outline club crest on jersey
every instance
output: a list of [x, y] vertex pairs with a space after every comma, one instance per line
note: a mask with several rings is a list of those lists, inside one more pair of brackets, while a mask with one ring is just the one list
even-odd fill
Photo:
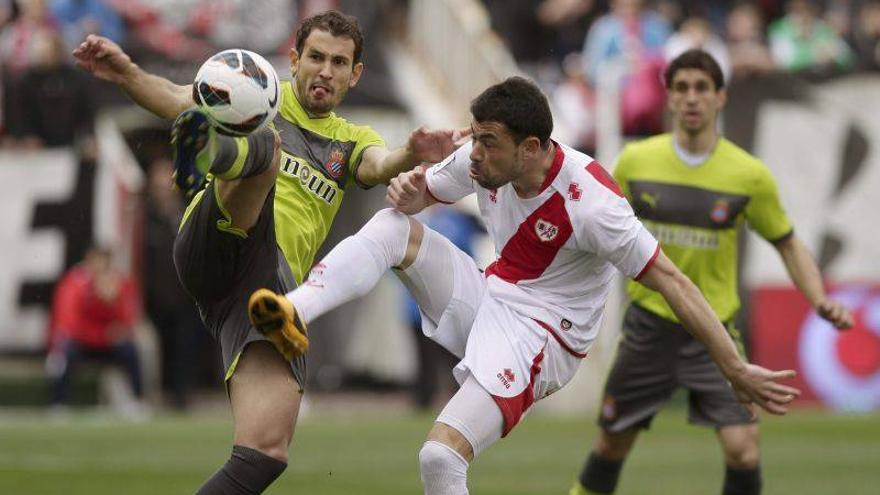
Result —
[[535, 232], [541, 242], [549, 242], [556, 238], [559, 232], [559, 227], [543, 219], [539, 218], [535, 224]]
[[341, 177], [345, 169], [345, 154], [340, 150], [336, 149], [331, 151], [329, 160], [324, 165], [325, 170], [335, 179], [337, 179]]
[[714, 222], [718, 224], [722, 224], [728, 220], [729, 216], [729, 201], [722, 199], [720, 199], [715, 201], [715, 202], [710, 213], [710, 219]]

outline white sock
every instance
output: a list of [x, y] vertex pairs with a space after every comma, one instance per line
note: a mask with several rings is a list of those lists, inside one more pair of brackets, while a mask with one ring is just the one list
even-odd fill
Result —
[[387, 209], [380, 211], [356, 234], [345, 239], [334, 247], [327, 256], [313, 267], [306, 282], [287, 294], [287, 298], [292, 302], [302, 320], [307, 324], [327, 312], [343, 304], [366, 294], [376, 285], [387, 270], [403, 262], [409, 235], [409, 218], [395, 210]]
[[460, 454], [450, 447], [440, 442], [428, 440], [424, 443], [419, 455], [421, 478], [424, 488], [425, 495], [468, 495], [467, 476], [468, 463]]

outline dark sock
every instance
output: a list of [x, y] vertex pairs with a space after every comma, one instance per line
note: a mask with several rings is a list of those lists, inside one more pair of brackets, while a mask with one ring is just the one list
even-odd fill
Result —
[[728, 466], [726, 468], [723, 490], [723, 495], [760, 495], [762, 487], [762, 479], [760, 467], [739, 469]]
[[[210, 172], [221, 179], [230, 180], [237, 178], [245, 178], [257, 175], [267, 170], [271, 164], [274, 148], [274, 131], [269, 128], [264, 128], [245, 137], [237, 138], [218, 134], [216, 137], [218, 149], [217, 153], [210, 168]], [[239, 154], [245, 155], [242, 159]]]
[[605, 459], [592, 451], [580, 475], [579, 481], [583, 487], [592, 492], [603, 494], [612, 494], [616, 488], [623, 463], [622, 459], [617, 461]]
[[219, 470], [200, 487], [195, 495], [259, 495], [285, 470], [287, 463], [278, 460], [253, 449], [236, 445], [232, 448], [232, 455], [223, 467]]

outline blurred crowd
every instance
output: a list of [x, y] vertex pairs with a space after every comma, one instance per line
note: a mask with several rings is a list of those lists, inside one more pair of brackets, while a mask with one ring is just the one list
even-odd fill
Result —
[[2, 101], [0, 116], [0, 145], [4, 148], [38, 149], [43, 147], [74, 146], [86, 155], [94, 152], [92, 128], [96, 105], [101, 96], [94, 88], [94, 82], [72, 66], [69, 54], [88, 34], [101, 34], [120, 44], [139, 63], [184, 64], [190, 68], [221, 48], [246, 47], [267, 55], [286, 54], [293, 41], [294, 27], [299, 18], [312, 12], [338, 6], [337, 0], [261, 0], [257, 2], [245, 0], [0, 0], [0, 78]]
[[880, 0], [679, 0], [517, 0], [483, 0], [490, 14], [493, 27], [506, 42], [521, 66], [549, 90], [562, 119], [577, 132], [577, 145], [591, 151], [595, 145], [595, 95], [600, 85], [614, 84], [620, 94], [622, 124], [626, 135], [648, 135], [662, 130], [663, 90], [660, 75], [666, 62], [689, 48], [700, 47], [713, 54], [722, 67], [728, 82], [780, 70], [813, 79], [827, 78], [855, 71], [880, 71]]
[[[286, 54], [292, 44], [297, 19], [314, 11], [337, 7], [337, 0], [94, 0], [0, 0], [0, 150], [15, 152], [63, 147], [76, 151], [81, 167], [92, 168], [98, 155], [95, 134], [95, 118], [101, 105], [118, 102], [128, 104], [119, 90], [90, 77], [74, 66], [70, 52], [90, 34], [100, 34], [120, 44], [140, 65], [178, 66], [191, 77], [198, 65], [213, 52], [232, 46], [246, 47], [268, 55]], [[127, 137], [147, 179], [143, 193], [144, 219], [140, 263], [141, 276], [118, 269], [115, 253], [101, 246], [90, 250], [58, 280], [51, 302], [51, 320], [47, 345], [47, 369], [51, 384], [50, 399], [57, 407], [69, 402], [72, 379], [85, 362], [118, 364], [127, 375], [136, 398], [144, 393], [143, 368], [135, 334], [141, 321], [151, 322], [157, 339], [162, 393], [168, 405], [180, 409], [188, 406], [192, 389], [198, 383], [216, 385], [220, 379], [210, 338], [201, 325], [196, 308], [178, 283], [171, 257], [173, 240], [184, 208], [183, 199], [169, 186], [173, 181], [166, 129], [134, 132]]]
[[[774, 72], [790, 72], [815, 80], [858, 71], [880, 71], [880, 0], [482, 0], [488, 10], [494, 30], [504, 39], [521, 67], [547, 89], [558, 112], [556, 117], [578, 133], [574, 145], [594, 152], [597, 87], [612, 84], [619, 94], [623, 132], [631, 136], [652, 134], [662, 130], [664, 91], [660, 77], [666, 62], [689, 48], [701, 47], [718, 59], [728, 82]], [[341, 8], [366, 20], [364, 2], [337, 0], [0, 0], [0, 150], [31, 150], [54, 147], [73, 147], [84, 164], [96, 160], [94, 121], [98, 108], [114, 96], [123, 103], [121, 92], [90, 78], [73, 66], [70, 52], [89, 34], [101, 34], [120, 44], [137, 62], [155, 72], [179, 66], [188, 78], [208, 55], [226, 47], [246, 47], [267, 55], [285, 56], [293, 44], [297, 19], [328, 8]], [[94, 249], [81, 263], [71, 269], [57, 288], [49, 346], [56, 404], [64, 401], [71, 368], [67, 364], [90, 358], [118, 361], [130, 373], [133, 390], [141, 392], [140, 366], [130, 346], [135, 314], [130, 298], [155, 327], [160, 343], [163, 387], [172, 406], [185, 408], [200, 360], [214, 355], [193, 305], [178, 284], [171, 259], [171, 247], [184, 206], [181, 197], [169, 189], [171, 170], [166, 130], [151, 130], [126, 136], [148, 179], [144, 193], [143, 270], [151, 276], [134, 278], [141, 286], [128, 290], [128, 279], [115, 279], [106, 262], [112, 253]], [[416, 403], [424, 408], [444, 385], [437, 383], [436, 368], [449, 368], [448, 356], [420, 340]], [[373, 14], [403, 21], [383, 6], [403, 6], [404, 0], [377, 0], [372, 6]], [[417, 331], [419, 313], [408, 303], [408, 320]], [[378, 57], [370, 59], [371, 75], [381, 71]], [[80, 306], [98, 320], [74, 317]], [[367, 80], [358, 93], [375, 94]], [[393, 22], [386, 20], [384, 27], [400, 30]]]

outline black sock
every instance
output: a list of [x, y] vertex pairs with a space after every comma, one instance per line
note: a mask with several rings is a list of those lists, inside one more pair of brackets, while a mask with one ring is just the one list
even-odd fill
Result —
[[[243, 138], [234, 138], [223, 135], [216, 135], [218, 150], [210, 169], [211, 173], [222, 179], [229, 180], [237, 178], [245, 178], [257, 175], [267, 170], [271, 164], [274, 150], [274, 131], [269, 128], [264, 128]], [[243, 158], [239, 154], [244, 154]]]
[[753, 468], [734, 468], [727, 465], [725, 475], [725, 479], [723, 489], [723, 495], [758, 495], [761, 493], [762, 481], [760, 466]]
[[580, 475], [579, 481], [583, 487], [592, 492], [603, 494], [612, 494], [616, 488], [623, 463], [623, 460], [612, 460], [604, 459], [592, 451]]
[[256, 450], [241, 446], [234, 445], [230, 459], [219, 470], [200, 487], [195, 495], [254, 495], [261, 494], [285, 469], [288, 464], [266, 455]]

